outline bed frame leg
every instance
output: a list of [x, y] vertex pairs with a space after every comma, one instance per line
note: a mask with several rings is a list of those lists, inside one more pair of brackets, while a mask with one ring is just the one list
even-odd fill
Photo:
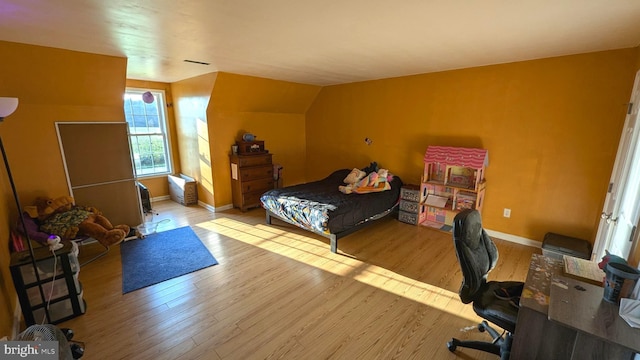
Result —
[[266, 216], [266, 223], [267, 225], [271, 225], [272, 224], [271, 220], [271, 216], [269, 212], [270, 211], [267, 211], [265, 212]]
[[333, 253], [337, 253], [337, 239], [336, 235], [332, 234], [331, 236], [330, 234], [330, 242], [331, 252]]

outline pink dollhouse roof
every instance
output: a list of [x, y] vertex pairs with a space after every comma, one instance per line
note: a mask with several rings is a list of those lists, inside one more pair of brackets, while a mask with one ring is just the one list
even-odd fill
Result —
[[488, 165], [488, 150], [484, 149], [455, 147], [439, 146], [428, 146], [424, 159], [424, 163], [441, 163], [449, 165], [468, 167], [478, 169]]

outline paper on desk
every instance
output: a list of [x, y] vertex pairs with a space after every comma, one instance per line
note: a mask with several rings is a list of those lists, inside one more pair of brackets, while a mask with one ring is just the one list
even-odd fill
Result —
[[601, 270], [596, 262], [571, 256], [563, 255], [564, 267], [565, 276], [576, 277], [584, 281], [590, 282], [595, 285], [603, 286], [603, 282], [605, 275], [602, 269]]
[[622, 298], [620, 301], [619, 313], [620, 317], [624, 319], [630, 326], [636, 328], [640, 328], [640, 300], [629, 299], [627, 298]]

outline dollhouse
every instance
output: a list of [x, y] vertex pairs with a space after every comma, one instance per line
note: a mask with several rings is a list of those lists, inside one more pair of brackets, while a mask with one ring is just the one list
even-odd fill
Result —
[[449, 231], [453, 223], [453, 219], [458, 212], [467, 209], [473, 209], [482, 210], [486, 181], [484, 177], [485, 169], [488, 164], [488, 150], [484, 149], [440, 146], [428, 146], [424, 159], [424, 170], [420, 187], [420, 196], [425, 206], [425, 220], [421, 222], [421, 225]]

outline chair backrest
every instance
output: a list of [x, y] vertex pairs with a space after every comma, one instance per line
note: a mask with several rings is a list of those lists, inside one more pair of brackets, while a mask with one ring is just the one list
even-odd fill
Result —
[[478, 293], [483, 288], [486, 283], [487, 274], [494, 268], [498, 259], [498, 251], [494, 243], [482, 227], [482, 223], [480, 213], [476, 210], [464, 210], [456, 215], [453, 222], [453, 239], [457, 257], [460, 264], [463, 276], [463, 281], [459, 293], [462, 303], [469, 303], [473, 301]]

